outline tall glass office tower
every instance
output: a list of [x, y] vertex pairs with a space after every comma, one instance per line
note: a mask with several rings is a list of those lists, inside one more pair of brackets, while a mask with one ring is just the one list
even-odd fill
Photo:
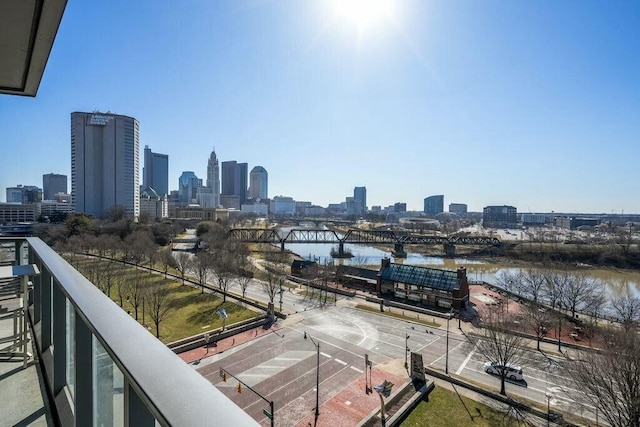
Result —
[[147, 146], [145, 146], [144, 153], [143, 182], [143, 188], [145, 189], [149, 187], [153, 188], [159, 196], [168, 195], [168, 155], [164, 154], [155, 153]]

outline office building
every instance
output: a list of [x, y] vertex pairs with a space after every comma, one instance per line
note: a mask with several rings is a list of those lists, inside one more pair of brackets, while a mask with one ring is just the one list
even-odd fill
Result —
[[18, 185], [15, 187], [10, 187], [6, 188], [6, 203], [37, 203], [42, 200], [43, 190], [36, 186], [30, 186]]
[[219, 200], [220, 198], [220, 203], [223, 208], [227, 209], [240, 210], [241, 208], [240, 200], [239, 196], [233, 195], [229, 195], [221, 194]]
[[466, 204], [458, 203], [450, 203], [449, 206], [449, 212], [451, 213], [462, 214], [466, 214], [468, 210], [468, 208]]
[[169, 181], [168, 174], [168, 155], [156, 153], [152, 152], [148, 145], [146, 145], [144, 151], [143, 182], [142, 186], [145, 190], [150, 187], [160, 196], [169, 195], [168, 183]]
[[436, 216], [444, 211], [444, 195], [433, 195], [435, 196], [430, 196], [424, 199], [424, 207], [423, 212], [428, 216]]
[[565, 216], [563, 217], [554, 217], [554, 225], [561, 228], [573, 230], [577, 229], [580, 227], [595, 227], [601, 224], [601, 220], [598, 218], [590, 218]]
[[197, 203], [197, 194], [198, 188], [202, 187], [202, 180], [197, 177], [193, 171], [184, 171], [179, 178], [179, 184], [178, 188], [179, 196], [179, 200], [182, 205], [195, 204]]
[[168, 196], [165, 194], [160, 196], [152, 187], [148, 187], [141, 192], [140, 199], [140, 214], [141, 216], [145, 215], [152, 220], [160, 220], [168, 217]]
[[99, 113], [73, 112], [71, 116], [71, 157], [72, 187], [71, 192], [75, 212], [83, 213], [100, 217], [109, 209], [117, 205], [122, 206], [128, 214], [135, 217], [139, 217], [139, 199], [140, 195], [139, 176], [139, 123], [135, 118], [111, 113]]
[[256, 166], [251, 170], [250, 175], [249, 198], [258, 199], [268, 199], [268, 174], [266, 170], [261, 166]]
[[[220, 194], [220, 176], [219, 163], [214, 149], [211, 153], [208, 161], [207, 170], [207, 176], [206, 185], [211, 191], [206, 193], [211, 195], [212, 199], [208, 199], [209, 202], [207, 207], [218, 207], [220, 204], [219, 196]], [[199, 204], [204, 207], [202, 203]]]
[[488, 206], [483, 208], [483, 227], [488, 228], [517, 228], [517, 211], [515, 207], [503, 205], [505, 206]]
[[361, 214], [366, 213], [367, 209], [367, 200], [366, 187], [354, 187], [353, 196], [354, 200], [358, 203], [360, 207], [360, 211], [357, 213]]
[[393, 205], [393, 212], [398, 213], [407, 212], [407, 208], [406, 203], [402, 202], [398, 202]]
[[243, 204], [241, 207], [241, 212], [243, 213], [254, 214], [260, 216], [268, 216], [268, 210], [269, 206], [264, 203], [256, 203], [254, 204]]
[[54, 200], [57, 193], [61, 193], [65, 194], [68, 192], [67, 179], [67, 175], [57, 174], [52, 173], [48, 174], [43, 174], [43, 200]]
[[203, 208], [214, 208], [218, 207], [219, 203], [219, 195], [214, 194], [213, 190], [208, 187], [205, 186], [197, 188], [196, 193], [196, 203]]
[[246, 202], [247, 196], [247, 187], [248, 163], [238, 163], [235, 161], [226, 161], [222, 163], [221, 194], [227, 196], [237, 196], [239, 199], [240, 206]]
[[277, 196], [272, 199], [271, 206], [271, 213], [274, 215], [289, 215], [293, 216], [296, 212], [296, 207], [294, 199], [292, 197], [282, 196]]
[[53, 200], [46, 200], [40, 203], [40, 211], [42, 216], [53, 217], [56, 213], [63, 214], [67, 214], [73, 212], [73, 205], [70, 203], [60, 202]]

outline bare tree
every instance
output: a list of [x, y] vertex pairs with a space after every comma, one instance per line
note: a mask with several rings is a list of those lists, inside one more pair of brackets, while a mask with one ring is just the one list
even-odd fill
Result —
[[506, 396], [505, 381], [509, 373], [509, 367], [514, 367], [519, 364], [524, 357], [525, 348], [522, 336], [510, 333], [511, 326], [515, 317], [495, 308], [483, 310], [480, 314], [481, 328], [478, 335], [470, 334], [466, 336], [477, 349], [477, 351], [490, 361], [499, 373], [501, 384], [500, 393]]
[[192, 255], [186, 252], [182, 251], [177, 251], [175, 255], [176, 268], [180, 274], [182, 280], [182, 284], [185, 285], [185, 277], [194, 264], [194, 260]]
[[236, 280], [240, 287], [242, 292], [242, 297], [244, 298], [249, 285], [253, 277], [253, 274], [251, 270], [251, 264], [248, 258], [248, 251], [246, 245], [241, 245], [236, 252], [232, 252], [235, 259], [234, 263], [235, 271], [235, 276]]
[[615, 298], [611, 302], [611, 306], [615, 315], [625, 329], [629, 330], [632, 326], [637, 325], [640, 320], [640, 298], [627, 295]]
[[266, 275], [266, 281], [261, 282], [262, 289], [266, 293], [268, 297], [270, 302], [273, 303], [276, 294], [281, 290], [282, 286], [282, 275], [275, 270], [267, 268]]
[[561, 309], [567, 283], [570, 279], [570, 274], [566, 271], [555, 271], [549, 270], [544, 272], [545, 282], [545, 293], [552, 309], [556, 308]]
[[171, 301], [169, 287], [157, 284], [148, 288], [146, 294], [146, 298], [149, 309], [149, 314], [154, 324], [156, 332], [155, 333], [158, 339], [160, 335], [160, 325], [167, 317], [171, 309]]
[[508, 312], [508, 302], [510, 294], [517, 294], [519, 289], [519, 276], [515, 273], [511, 271], [507, 270], [500, 270], [496, 276], [496, 283], [498, 287], [500, 287], [506, 291], [505, 295], [507, 299], [505, 306]]
[[540, 351], [540, 342], [547, 334], [552, 327], [555, 319], [553, 313], [537, 304], [533, 303], [524, 305], [524, 309], [525, 321], [529, 327], [530, 330], [536, 335], [537, 341], [537, 350]]
[[601, 416], [605, 418], [611, 427], [635, 427], [640, 426], [640, 362], [640, 338], [636, 331], [613, 327], [606, 331], [608, 345], [601, 351], [582, 351], [577, 358], [568, 364], [568, 373], [575, 383], [576, 389], [581, 390], [581, 397], [595, 407]]
[[207, 252], [202, 251], [197, 254], [195, 258], [195, 267], [196, 273], [199, 283], [201, 287], [201, 293], [204, 294], [204, 288], [207, 283], [210, 274], [212, 270], [214, 260], [211, 254]]
[[367, 256], [362, 255], [356, 255], [349, 260], [349, 265], [355, 267], [360, 268], [364, 268], [369, 265]]
[[528, 268], [521, 271], [519, 275], [519, 282], [521, 286], [521, 292], [526, 296], [531, 298], [536, 303], [538, 303], [544, 293], [545, 285], [545, 274], [539, 269]]
[[236, 270], [234, 263], [234, 259], [230, 252], [225, 249], [220, 249], [212, 258], [212, 271], [219, 288], [223, 294], [223, 302], [226, 302], [227, 292], [232, 283], [232, 279], [234, 278]]
[[586, 305], [597, 292], [601, 286], [599, 281], [582, 274], [569, 274], [567, 278], [562, 296], [562, 299], [565, 305], [571, 312], [572, 317], [575, 318], [576, 311], [579, 309], [584, 309]]
[[114, 279], [116, 272], [114, 269], [114, 263], [111, 258], [105, 258], [100, 260], [99, 267], [99, 275], [98, 279], [99, 287], [106, 295], [110, 297], [111, 289], [113, 285]]
[[168, 247], [161, 248], [158, 252], [158, 259], [161, 265], [165, 278], [167, 277], [168, 269], [171, 267], [175, 267], [176, 262], [172, 254], [171, 247], [167, 246]]
[[138, 320], [139, 314], [139, 308], [145, 296], [145, 291], [144, 280], [142, 274], [142, 272], [136, 269], [133, 273], [128, 276], [127, 294], [129, 302], [133, 307], [136, 321]]
[[123, 301], [125, 297], [126, 299], [127, 293], [127, 287], [128, 283], [126, 275], [123, 272], [114, 276], [114, 286], [120, 307], [123, 307]]

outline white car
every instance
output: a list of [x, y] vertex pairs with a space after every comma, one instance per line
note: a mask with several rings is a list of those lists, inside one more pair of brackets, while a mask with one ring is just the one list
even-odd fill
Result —
[[[506, 375], [505, 377], [511, 380], [515, 380], [519, 381], [523, 380], [522, 367], [517, 366], [506, 365]], [[495, 375], [500, 375], [503, 369], [502, 365], [498, 364], [494, 362], [486, 362], [484, 365], [485, 372]]]

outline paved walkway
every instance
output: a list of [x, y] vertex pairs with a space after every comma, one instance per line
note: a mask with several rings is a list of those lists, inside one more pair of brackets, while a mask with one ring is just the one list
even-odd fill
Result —
[[192, 363], [197, 364], [203, 359], [218, 354], [222, 353], [238, 345], [245, 343], [262, 336], [272, 333], [278, 334], [280, 327], [276, 324], [266, 328], [262, 326], [255, 328], [249, 330], [221, 340], [217, 341], [216, 345], [210, 344], [206, 346], [196, 348], [179, 354], [178, 356], [187, 363]]
[[[380, 399], [377, 393], [365, 394], [366, 381], [363, 374], [358, 380], [353, 382], [330, 399], [320, 406], [317, 426], [336, 427], [348, 427], [356, 425], [363, 420], [374, 410], [380, 408]], [[371, 375], [373, 386], [381, 384], [386, 380], [394, 384], [392, 395], [406, 385], [409, 381], [407, 374], [403, 375], [404, 366], [399, 373], [395, 362], [372, 368]], [[296, 425], [299, 427], [313, 426], [315, 415], [313, 411]]]

